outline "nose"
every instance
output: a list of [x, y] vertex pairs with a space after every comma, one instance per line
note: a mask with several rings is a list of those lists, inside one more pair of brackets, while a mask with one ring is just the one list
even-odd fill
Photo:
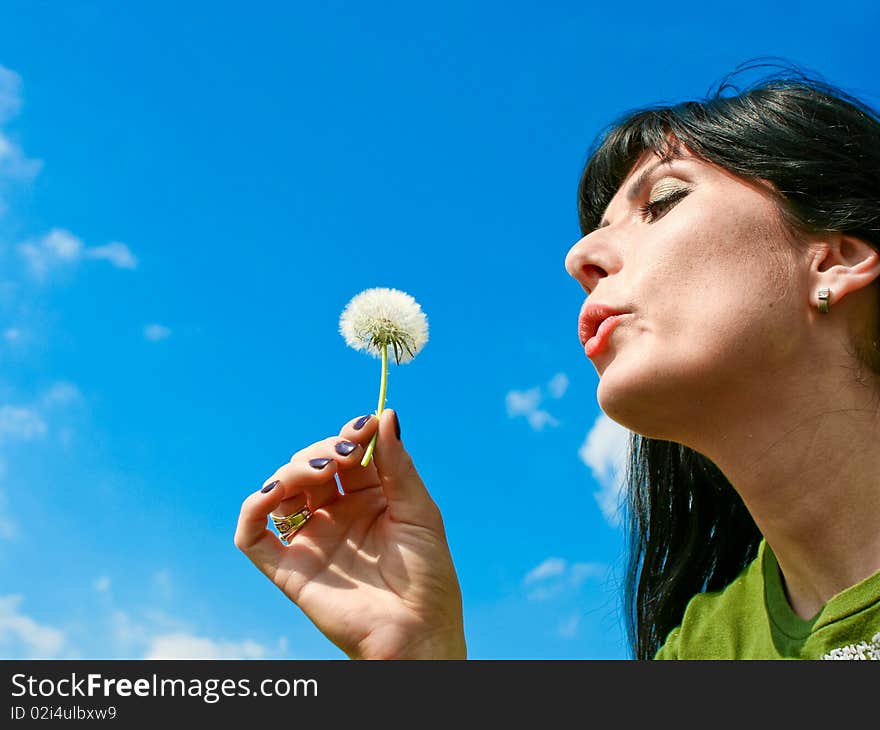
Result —
[[[594, 233], [580, 239], [568, 252], [565, 259], [565, 267], [568, 274], [578, 281], [588, 294], [593, 291], [600, 280], [607, 276], [612, 264], [608, 259], [608, 252], [603, 252], [603, 248], [598, 245]], [[587, 240], [593, 238], [592, 242]]]

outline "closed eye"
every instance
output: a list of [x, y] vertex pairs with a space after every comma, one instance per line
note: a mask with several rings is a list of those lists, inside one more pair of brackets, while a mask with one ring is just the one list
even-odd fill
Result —
[[639, 207], [639, 211], [643, 220], [649, 222], [653, 222], [657, 220], [682, 199], [691, 192], [689, 188], [680, 188], [672, 192], [659, 198], [649, 201], [645, 204]]

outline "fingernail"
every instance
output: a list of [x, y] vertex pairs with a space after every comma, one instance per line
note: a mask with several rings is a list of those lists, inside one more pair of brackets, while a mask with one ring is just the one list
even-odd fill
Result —
[[364, 415], [357, 420], [354, 424], [354, 430], [360, 430], [372, 416], [368, 415]]
[[261, 492], [263, 493], [267, 493], [276, 487], [280, 483], [279, 480], [276, 480], [262, 487]]
[[398, 440], [401, 440], [401, 432], [398, 414], [394, 411], [395, 432]]
[[315, 458], [308, 461], [309, 465], [316, 469], [323, 469], [333, 460], [329, 458]]
[[335, 445], [336, 452], [343, 456], [346, 456], [350, 454], [357, 448], [357, 444], [349, 441], [341, 441]]

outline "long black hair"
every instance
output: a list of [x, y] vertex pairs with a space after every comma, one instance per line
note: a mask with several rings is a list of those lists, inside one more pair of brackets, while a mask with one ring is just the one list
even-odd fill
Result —
[[[627, 113], [607, 128], [592, 145], [578, 188], [578, 214], [583, 236], [597, 228], [609, 202], [639, 158], [649, 149], [662, 157], [679, 156], [682, 144], [698, 157], [743, 178], [767, 180], [774, 186], [780, 214], [795, 242], [799, 232], [844, 231], [880, 249], [880, 115], [867, 104], [790, 63], [757, 59], [742, 64], [711, 88], [705, 100], [653, 106]], [[687, 602], [698, 592], [718, 590], [730, 583], [755, 557], [762, 536], [742, 500], [721, 471], [705, 456], [680, 444], [632, 434], [625, 478], [627, 490], [628, 555], [624, 598], [626, 627], [634, 658], [651, 659], [672, 629], [680, 624]], [[875, 373], [880, 373], [880, 353], [869, 346], [856, 346], [854, 354]], [[769, 68], [773, 69], [742, 90], [733, 85], [737, 75]]]

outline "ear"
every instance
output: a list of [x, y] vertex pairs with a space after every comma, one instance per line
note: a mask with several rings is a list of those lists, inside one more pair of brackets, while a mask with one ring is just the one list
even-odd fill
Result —
[[810, 287], [811, 305], [818, 305], [818, 290], [827, 287], [830, 291], [829, 305], [832, 306], [851, 293], [856, 292], [872, 284], [880, 275], [880, 252], [864, 240], [839, 232], [834, 232], [823, 236], [821, 241], [813, 244], [813, 258], [810, 274]]

